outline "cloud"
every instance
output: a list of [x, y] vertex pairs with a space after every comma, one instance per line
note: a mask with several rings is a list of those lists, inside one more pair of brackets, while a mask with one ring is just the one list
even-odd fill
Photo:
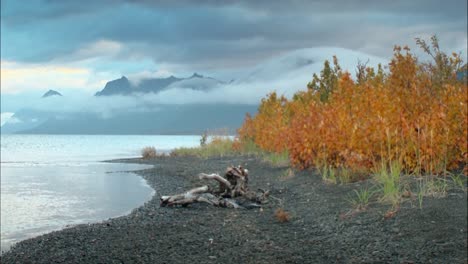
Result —
[[1, 81], [2, 93], [16, 93], [29, 90], [40, 90], [57, 89], [61, 90], [65, 88], [72, 89], [95, 89], [101, 86], [103, 83], [92, 83], [88, 82], [92, 74], [92, 73], [89, 69], [63, 65], [55, 65], [51, 64], [47, 65], [39, 64], [27, 64], [1, 60]]
[[137, 85], [144, 79], [161, 78], [166, 78], [176, 74], [170, 71], [171, 70], [163, 69], [162, 69], [154, 71], [146, 70], [139, 72], [134, 73], [127, 76], [132, 84], [136, 86]]
[[[139, 112], [156, 111], [168, 104], [246, 104], [255, 105], [269, 93], [275, 91], [290, 98], [295, 92], [306, 89], [306, 85], [312, 78], [312, 74], [320, 72], [326, 59], [331, 60], [333, 55], [337, 55], [341, 67], [348, 70], [353, 74], [358, 61], [369, 61], [369, 66], [375, 66], [379, 63], [387, 64], [387, 60], [364, 53], [340, 48], [331, 48], [324, 47], [320, 48], [302, 49], [290, 52], [249, 68], [243, 76], [231, 83], [220, 83], [210, 79], [200, 79], [196, 78], [182, 81], [174, 84], [168, 89], [156, 94], [138, 94], [131, 96], [105, 96], [97, 97], [82, 93], [66, 94], [62, 97], [51, 97], [43, 99], [37, 97], [33, 104], [30, 100], [25, 107], [47, 112], [72, 113], [94, 113], [104, 118], [110, 117], [120, 112]], [[198, 90], [189, 89], [195, 85], [202, 88]]]
[[147, 1], [143, 0], [115, 1], [85, 1], [75, 2], [50, 0], [46, 1], [33, 0], [29, 5], [7, 0], [2, 2], [2, 57], [9, 60], [29, 62], [44, 62], [69, 59], [78, 60], [88, 57], [102, 56], [103, 52], [110, 51], [114, 60], [124, 61], [139, 58], [150, 58], [157, 64], [171, 64], [192, 71], [215, 71], [221, 68], [241, 68], [250, 66], [277, 55], [297, 49], [322, 46], [334, 46], [366, 52], [377, 56], [390, 58], [394, 44], [412, 44], [417, 36], [438, 34], [446, 51], [466, 51], [467, 1], [373, 1], [367, 0], [339, 2], [322, 0], [314, 1], [195, 1]]
[[306, 85], [312, 78], [312, 73], [319, 73], [322, 68], [325, 60], [331, 60], [334, 54], [338, 57], [341, 67], [353, 74], [358, 61], [365, 61], [370, 60], [368, 66], [386, 65], [388, 60], [364, 53], [340, 48], [331, 48], [323, 47], [321, 48], [301, 49], [287, 53], [257, 65], [249, 69], [248, 73], [232, 83], [226, 84], [220, 84], [216, 87], [209, 90], [193, 90], [175, 86], [171, 89], [159, 93], [151, 96], [145, 96], [145, 100], [149, 100], [156, 103], [162, 104], [173, 103], [177, 104], [198, 103], [231, 103], [258, 104], [263, 97], [274, 91], [290, 98], [298, 91], [306, 89]]
[[[100, 41], [92, 45], [85, 47], [72, 55], [76, 57], [80, 57], [80, 59], [75, 61], [69, 59], [63, 60], [56, 60], [45, 63], [30, 63], [26, 62], [1, 60], [1, 90], [2, 96], [6, 94], [37, 91], [43, 93], [50, 89], [57, 90], [63, 92], [66, 90], [81, 90], [93, 94], [98, 90], [102, 89], [108, 81], [126, 75], [133, 75], [154, 67], [154, 63], [147, 59], [139, 59], [123, 61], [115, 59], [121, 48], [120, 44], [106, 41]], [[157, 74], [162, 75], [165, 70], [162, 70]], [[94, 53], [96, 56], [89, 56]]]
[[1, 122], [0, 126], [2, 126], [11, 119], [11, 117], [15, 114], [11, 112], [2, 112], [0, 116], [0, 124]]
[[112, 57], [117, 55], [122, 49], [122, 44], [118, 42], [104, 39], [105, 40], [99, 40], [95, 42], [89, 44], [77, 50], [70, 55], [68, 59], [82, 60], [91, 58], [104, 57]]

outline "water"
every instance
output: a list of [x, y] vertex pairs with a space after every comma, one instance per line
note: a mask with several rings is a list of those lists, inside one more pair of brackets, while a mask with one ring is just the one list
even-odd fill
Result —
[[152, 197], [154, 192], [142, 178], [132, 173], [124, 172], [151, 167], [146, 165], [130, 164], [104, 163], [99, 161], [120, 158], [138, 157], [142, 148], [146, 146], [154, 146], [157, 150], [166, 151], [178, 147], [190, 147], [199, 145], [200, 136], [138, 136], [64, 135], [1, 135], [1, 251], [7, 250], [16, 242], [71, 225], [94, 222], [126, 214]]

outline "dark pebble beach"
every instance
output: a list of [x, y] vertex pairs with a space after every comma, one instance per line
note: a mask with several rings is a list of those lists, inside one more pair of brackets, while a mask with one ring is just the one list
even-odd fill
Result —
[[[204, 159], [185, 157], [161, 157], [150, 160], [137, 159], [113, 161], [152, 164], [154, 168], [137, 171], [156, 192], [152, 199], [126, 216], [110, 219], [99, 223], [79, 225], [23, 241], [15, 245], [1, 256], [1, 263], [252, 263], [467, 263], [467, 197], [465, 191], [449, 187], [446, 197], [438, 198], [426, 197], [420, 210], [417, 200], [409, 198], [404, 201], [395, 215], [387, 217], [391, 206], [373, 201], [365, 211], [354, 211], [348, 199], [356, 189], [369, 185], [368, 181], [339, 185], [325, 184], [317, 173], [312, 170], [288, 173], [288, 167], [275, 167], [251, 157], [236, 156]], [[249, 171], [249, 187], [253, 190], [262, 189], [271, 191], [268, 201], [262, 208], [246, 209], [218, 208], [203, 204], [196, 204], [174, 208], [160, 207], [159, 196], [176, 194], [204, 184], [195, 176], [199, 173], [224, 172], [228, 165], [244, 165]], [[277, 208], [283, 208], [290, 216], [289, 222], [281, 222], [274, 216]]]

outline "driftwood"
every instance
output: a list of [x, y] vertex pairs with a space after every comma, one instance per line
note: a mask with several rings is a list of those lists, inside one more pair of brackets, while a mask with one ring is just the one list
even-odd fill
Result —
[[237, 208], [246, 208], [261, 207], [261, 204], [266, 202], [269, 192], [259, 189], [260, 193], [253, 192], [248, 189], [248, 170], [240, 166], [236, 167], [232, 166], [227, 168], [224, 177], [216, 173], [209, 174], [201, 173], [197, 176], [201, 180], [213, 180], [219, 183], [219, 190], [213, 190], [209, 185], [205, 185], [190, 190], [184, 193], [170, 196], [162, 196], [160, 205], [164, 207], [167, 206], [175, 206], [177, 205], [186, 206], [193, 203], [200, 202], [207, 203], [214, 206]]

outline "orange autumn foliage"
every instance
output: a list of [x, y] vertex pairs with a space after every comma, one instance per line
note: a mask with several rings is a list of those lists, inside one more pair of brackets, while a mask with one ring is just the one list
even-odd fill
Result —
[[[298, 92], [290, 101], [273, 93], [263, 100], [255, 117], [248, 116], [238, 132], [240, 144], [251, 140], [262, 149], [271, 152], [289, 151], [291, 163], [297, 167], [304, 168], [323, 164], [360, 170], [370, 170], [383, 162], [399, 161], [408, 172], [440, 173], [466, 163], [467, 153], [468, 104], [466, 80], [457, 79], [456, 73], [461, 69], [461, 58], [455, 54], [448, 56], [435, 49], [435, 59], [441, 56], [446, 59], [434, 65], [420, 63], [407, 47], [402, 48], [397, 46], [394, 50], [394, 56], [388, 66], [389, 71], [385, 74], [379, 64], [378, 70], [368, 67], [358, 67], [358, 78], [355, 82], [349, 73], [341, 71], [336, 58], [334, 58], [335, 70], [332, 70], [327, 61], [320, 77], [315, 75], [307, 91]], [[444, 74], [440, 74], [438, 68], [444, 70]]]
[[289, 117], [287, 111], [287, 100], [284, 96], [278, 97], [276, 93], [274, 92], [263, 99], [256, 115], [254, 119], [247, 115], [243, 126], [239, 129], [238, 133], [242, 140], [250, 139], [263, 150], [280, 153], [286, 149], [287, 140], [278, 140], [287, 136], [288, 130]]

